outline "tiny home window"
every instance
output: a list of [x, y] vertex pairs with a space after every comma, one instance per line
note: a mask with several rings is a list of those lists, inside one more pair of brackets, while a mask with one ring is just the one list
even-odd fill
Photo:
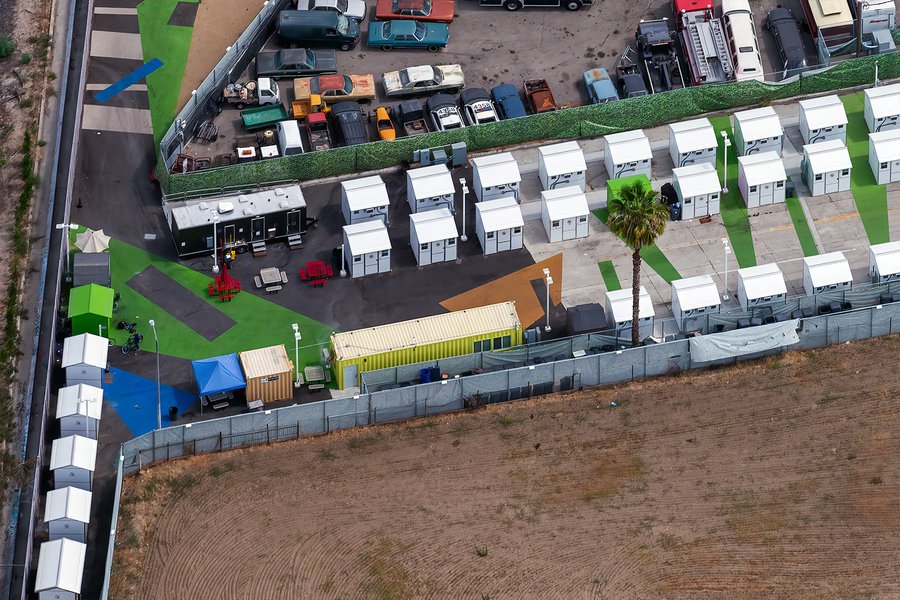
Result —
[[353, 262], [361, 262], [362, 258], [361, 256], [355, 256], [353, 260], [355, 261]]
[[886, 162], [882, 162], [884, 163], [880, 163], [880, 169], [885, 169], [888, 167], [888, 163]]
[[579, 218], [579, 222], [582, 223], [586, 222], [587, 221], [587, 217], [585, 216], [580, 216]]
[[513, 230], [514, 233], [517, 234], [521, 233], [522, 228], [520, 227], [515, 227]]
[[428, 244], [424, 244], [424, 243], [420, 245], [420, 249], [423, 250], [423, 251], [428, 249]]
[[474, 342], [474, 348], [473, 352], [476, 353], [483, 352], [491, 350], [491, 340], [480, 340]]
[[784, 187], [784, 181], [780, 181], [776, 182], [776, 188], [780, 188]]
[[418, 198], [417, 201], [420, 205], [421, 204], [425, 203], [427, 199], [425, 198]]
[[486, 235], [486, 239], [493, 239], [495, 234], [493, 233], [495, 232], [487, 232]]
[[448, 246], [452, 246], [455, 245], [456, 241], [455, 237], [450, 239], [446, 241]]
[[841, 171], [841, 175], [843, 176], [845, 176], [849, 175], [849, 169], [844, 169]]
[[716, 199], [720, 196], [719, 195], [718, 193], [714, 193], [710, 195], [711, 199]]
[[815, 176], [815, 180], [817, 181], [821, 181], [823, 177], [823, 175], [821, 174], [816, 174]]
[[749, 191], [749, 192], [753, 193], [757, 191], [757, 186], [753, 185], [755, 186], [750, 186]]
[[554, 220], [551, 225], [552, 225], [553, 228], [556, 228], [560, 226], [560, 221], [556, 220]]
[[381, 256], [384, 257], [388, 257], [389, 255], [389, 250], [382, 250], [381, 252]]

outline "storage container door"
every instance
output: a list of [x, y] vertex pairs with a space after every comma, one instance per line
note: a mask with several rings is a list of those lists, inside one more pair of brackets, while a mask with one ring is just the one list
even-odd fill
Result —
[[343, 388], [356, 387], [358, 383], [358, 369], [356, 364], [352, 364], [343, 366]]

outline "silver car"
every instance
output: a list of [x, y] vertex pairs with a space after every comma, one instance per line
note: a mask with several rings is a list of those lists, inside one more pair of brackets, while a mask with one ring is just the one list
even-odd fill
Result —
[[350, 18], [360, 21], [365, 18], [367, 10], [364, 0], [296, 0], [296, 4], [297, 10], [319, 10], [336, 12]]

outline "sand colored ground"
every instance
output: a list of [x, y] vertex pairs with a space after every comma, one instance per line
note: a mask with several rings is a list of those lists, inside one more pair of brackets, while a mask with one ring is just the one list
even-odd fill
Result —
[[896, 453], [900, 427], [896, 402], [900, 371], [881, 368], [900, 354], [898, 336], [615, 388], [592, 390], [491, 407], [479, 411], [192, 459], [159, 466], [126, 481], [122, 518], [119, 522], [113, 599], [123, 599], [472, 598], [511, 599], [606, 598], [618, 600], [893, 599], [900, 597], [900, 510], [900, 459]]

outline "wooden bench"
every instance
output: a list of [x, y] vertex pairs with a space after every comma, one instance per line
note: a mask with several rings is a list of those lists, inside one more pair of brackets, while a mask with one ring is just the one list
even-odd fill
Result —
[[317, 279], [311, 281], [311, 285], [314, 287], [324, 287], [325, 284], [327, 280], [325, 279]]
[[258, 276], [254, 276], [254, 281], [255, 287], [260, 290], [263, 286], [262, 282], [259, 276], [257, 275]]
[[325, 385], [326, 384], [319, 383], [315, 383], [317, 384], [310, 384], [308, 387], [309, 390], [317, 390], [324, 389]]
[[282, 285], [272, 285], [274, 286], [269, 286], [265, 288], [267, 294], [273, 294], [277, 293], [282, 289]]
[[285, 285], [288, 283], [288, 279], [287, 275], [285, 271], [280, 272], [282, 284]]

